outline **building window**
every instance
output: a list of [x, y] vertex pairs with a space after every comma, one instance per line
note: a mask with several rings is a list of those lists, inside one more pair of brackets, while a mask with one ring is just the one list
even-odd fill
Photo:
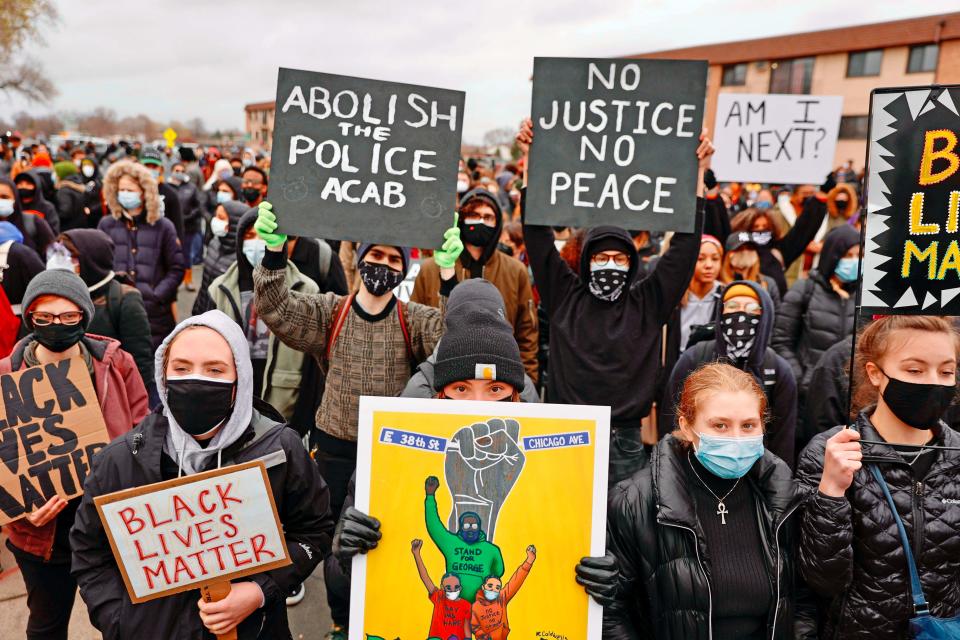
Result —
[[809, 94], [811, 87], [814, 58], [809, 57], [786, 60], [782, 60], [771, 63], [770, 94]]
[[930, 72], [935, 71], [937, 67], [939, 48], [937, 44], [924, 45], [914, 46], [910, 48], [907, 68], [907, 73]]
[[842, 116], [840, 122], [838, 139], [866, 140], [868, 133], [868, 116], [864, 115], [858, 116]]
[[746, 85], [747, 63], [737, 63], [739, 64], [723, 65], [722, 82], [722, 86], [742, 86]]
[[848, 57], [847, 77], [853, 77], [876, 76], [880, 74], [883, 52], [879, 49], [877, 50], [863, 51], [850, 53]]

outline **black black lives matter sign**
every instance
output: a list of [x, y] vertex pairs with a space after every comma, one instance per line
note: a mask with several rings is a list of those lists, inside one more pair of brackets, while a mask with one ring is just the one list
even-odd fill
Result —
[[94, 455], [110, 441], [97, 397], [88, 369], [80, 357], [28, 368], [15, 373], [0, 375], [0, 392], [2, 396], [3, 414], [0, 418], [0, 525], [13, 521], [39, 508], [56, 495], [69, 499], [82, 493], [84, 480], [90, 471]]
[[269, 199], [277, 215], [280, 231], [292, 235], [435, 248], [443, 243], [443, 232], [453, 224], [464, 104], [464, 92], [282, 68], [278, 79]]
[[609, 224], [629, 229], [694, 231], [698, 166], [696, 155], [704, 114], [707, 62], [696, 61], [618, 59], [536, 58], [534, 66], [532, 112], [534, 139], [531, 149], [525, 217], [529, 224], [586, 227]]
[[871, 96], [870, 133], [867, 169], [867, 210], [860, 296], [861, 307], [866, 313], [887, 314], [960, 315], [960, 114], [960, 86], [896, 88], [877, 90]]

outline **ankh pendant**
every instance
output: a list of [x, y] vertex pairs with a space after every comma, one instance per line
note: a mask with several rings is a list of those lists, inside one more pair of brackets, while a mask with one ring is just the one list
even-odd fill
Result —
[[724, 525], [726, 524], [725, 516], [729, 512], [725, 505], [723, 501], [718, 502], [718, 509], [716, 513], [721, 517], [721, 524]]

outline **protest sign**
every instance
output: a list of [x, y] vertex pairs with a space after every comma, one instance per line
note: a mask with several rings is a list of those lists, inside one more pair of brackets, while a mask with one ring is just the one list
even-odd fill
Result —
[[839, 129], [843, 100], [842, 96], [828, 96], [721, 93], [718, 98], [714, 140], [717, 149], [711, 165], [719, 180], [798, 184], [821, 184], [831, 171]]
[[395, 245], [440, 248], [443, 231], [450, 226], [455, 200], [464, 100], [464, 92], [281, 68], [279, 72], [268, 200], [274, 205], [281, 233], [341, 240], [366, 241]]
[[[355, 506], [381, 520], [384, 535], [376, 550], [353, 559], [350, 640], [409, 638], [465, 638], [463, 621], [472, 618], [475, 637], [484, 637], [485, 625], [507, 608], [511, 637], [600, 639], [602, 610], [574, 580], [574, 567], [583, 555], [603, 556], [605, 540], [609, 407], [361, 397]], [[480, 587], [493, 575], [512, 599], [497, 608], [485, 600]], [[446, 601], [440, 581], [446, 573], [456, 574], [461, 597]], [[397, 610], [397, 597], [404, 593], [402, 613]], [[426, 579], [437, 589], [428, 595]]]
[[534, 139], [531, 148], [525, 218], [527, 223], [544, 225], [586, 227], [608, 224], [630, 229], [694, 231], [698, 162], [695, 154], [701, 133], [706, 86], [707, 62], [696, 61], [620, 59], [538, 58], [534, 62], [532, 112]]
[[252, 461], [219, 469], [98, 496], [94, 500], [132, 602], [139, 603], [180, 592], [259, 573], [290, 564], [286, 544], [263, 461]]
[[84, 480], [90, 470], [94, 454], [106, 445], [110, 440], [92, 381], [84, 361], [79, 357], [33, 367], [13, 373], [0, 375], [0, 387], [3, 397], [3, 414], [0, 423], [0, 525], [16, 520], [41, 507], [56, 494], [68, 499], [81, 494]]
[[960, 315], [960, 191], [960, 151], [958, 147], [960, 86], [877, 89], [871, 95], [870, 132], [867, 163], [867, 215], [865, 225], [860, 300], [862, 311], [872, 314], [899, 314]]

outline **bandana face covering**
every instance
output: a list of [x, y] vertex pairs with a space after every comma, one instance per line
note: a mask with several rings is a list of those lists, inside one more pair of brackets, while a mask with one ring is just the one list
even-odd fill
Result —
[[721, 320], [721, 330], [724, 341], [727, 346], [727, 355], [734, 359], [743, 358], [750, 354], [756, 335], [760, 317], [742, 312], [722, 313]]
[[376, 297], [382, 296], [391, 291], [402, 283], [404, 276], [402, 272], [381, 264], [374, 264], [363, 261], [359, 263], [358, 268], [362, 282], [369, 292]]
[[590, 274], [588, 287], [592, 295], [601, 300], [612, 302], [617, 300], [622, 294], [627, 282], [629, 266], [619, 266], [611, 263], [602, 266], [591, 263], [590, 268]]

